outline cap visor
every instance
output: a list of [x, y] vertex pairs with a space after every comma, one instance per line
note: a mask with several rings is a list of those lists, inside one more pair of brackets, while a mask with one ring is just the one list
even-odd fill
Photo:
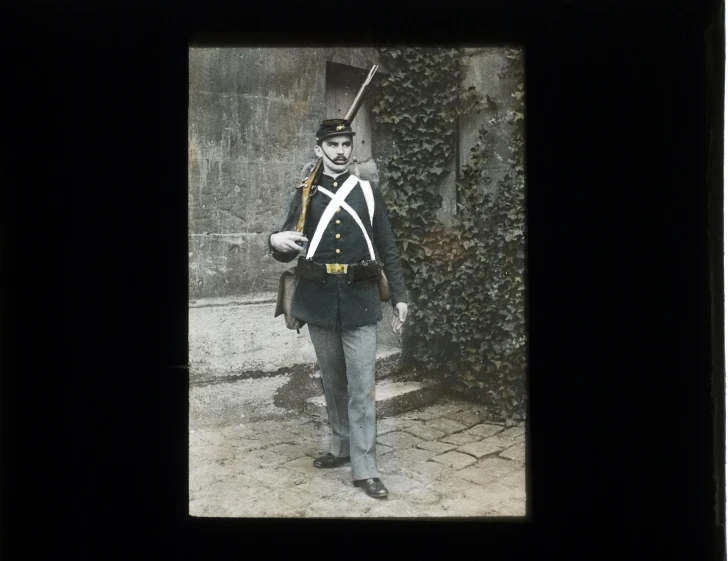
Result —
[[323, 140], [327, 138], [338, 136], [352, 136], [352, 137], [357, 133], [353, 132], [346, 131], [344, 132], [335, 132], [324, 134], [320, 136], [317, 137], [318, 141]]

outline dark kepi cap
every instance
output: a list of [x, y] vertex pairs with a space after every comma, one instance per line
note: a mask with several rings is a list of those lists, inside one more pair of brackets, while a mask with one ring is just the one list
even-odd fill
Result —
[[345, 135], [354, 136], [355, 134], [351, 128], [350, 122], [344, 119], [331, 119], [327, 120], [324, 120], [320, 128], [316, 134], [316, 138], [317, 142], [329, 137], [341, 135]]

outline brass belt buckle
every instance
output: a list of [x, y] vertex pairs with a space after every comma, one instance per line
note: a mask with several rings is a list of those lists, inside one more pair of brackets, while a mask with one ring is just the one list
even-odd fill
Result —
[[327, 273], [332, 274], [346, 274], [348, 265], [344, 264], [326, 264]]

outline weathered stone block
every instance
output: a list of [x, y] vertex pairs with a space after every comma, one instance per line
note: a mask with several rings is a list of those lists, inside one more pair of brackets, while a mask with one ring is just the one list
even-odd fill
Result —
[[[394, 449], [390, 449], [393, 451], [383, 455], [378, 455], [377, 460], [377, 467], [380, 473], [384, 474], [401, 473], [401, 463], [394, 455]], [[378, 443], [376, 447], [380, 447]]]
[[482, 469], [494, 473], [498, 478], [514, 471], [523, 470], [523, 466], [517, 463], [495, 457], [483, 457], [477, 464], [478, 469]]
[[485, 486], [514, 471], [518, 468], [518, 464], [506, 460], [502, 460], [495, 458], [487, 458], [480, 463], [457, 472], [454, 476]]
[[508, 448], [499, 454], [499, 458], [500, 457], [521, 462], [525, 462], [525, 443], [520, 443], [516, 445]]
[[391, 432], [403, 430], [414, 423], [412, 421], [404, 420], [399, 417], [392, 417], [383, 419], [377, 421], [377, 435], [382, 436]]
[[297, 486], [297, 488], [311, 495], [316, 499], [329, 497], [341, 491], [342, 487], [342, 482], [315, 477], [308, 477], [305, 482]]
[[425, 487], [423, 488], [419, 488], [408, 491], [407, 500], [417, 505], [434, 505], [439, 503], [442, 498], [439, 493], [436, 492], [430, 488]]
[[454, 451], [452, 451], [441, 455], [433, 457], [431, 461], [437, 462], [457, 470], [462, 469], [475, 463], [477, 460], [471, 456]]
[[470, 434], [485, 438], [490, 437], [502, 431], [504, 429], [498, 425], [484, 424], [480, 424], [472, 427], [465, 432], [468, 434]]
[[428, 442], [423, 442], [417, 445], [418, 448], [431, 451], [440, 454], [456, 449], [456, 445], [439, 442]]
[[426, 425], [411, 425], [405, 429], [405, 431], [416, 436], [425, 440], [433, 441], [445, 436], [446, 433], [435, 429], [430, 427]]
[[515, 444], [522, 443], [525, 436], [521, 435], [511, 438], [503, 438], [501, 434], [497, 434], [483, 440], [486, 442], [499, 446], [503, 449], [509, 448]]
[[389, 453], [395, 451], [392, 447], [381, 444], [376, 445], [377, 456], [382, 456]]
[[430, 461], [425, 462], [417, 462], [404, 466], [404, 470], [412, 472], [425, 477], [429, 481], [434, 481], [439, 480], [452, 474], [455, 470], [443, 464]]
[[393, 474], [388, 476], [384, 482], [391, 494], [396, 494], [403, 495], [408, 493], [415, 489], [422, 487], [419, 481], [411, 477]]
[[491, 496], [495, 499], [503, 500], [510, 499], [516, 499], [525, 500], [526, 497], [525, 492], [525, 488], [510, 487], [502, 484], [502, 479], [498, 481], [485, 486], [484, 486], [483, 491]]
[[448, 517], [484, 517], [492, 509], [494, 505], [483, 500], [483, 490], [477, 487], [472, 496], [460, 498], [446, 498], [442, 501], [442, 505], [446, 512]]
[[525, 435], [525, 426], [515, 426], [517, 427], [512, 427], [505, 430], [499, 434], [499, 438], [515, 440], [520, 437]]
[[516, 489], [525, 494], [526, 486], [526, 476], [525, 469], [519, 469], [508, 474], [502, 477], [497, 480], [498, 483], [507, 487]]
[[459, 446], [473, 442], [480, 441], [482, 437], [470, 433], [464, 432], [456, 433], [442, 438], [441, 441], [449, 444], [453, 444]]
[[471, 497], [476, 490], [481, 487], [475, 483], [465, 479], [455, 476], [456, 473], [464, 473], [472, 468], [466, 468], [457, 472], [448, 467], [452, 476], [444, 478], [437, 483], [438, 488], [443, 495], [444, 496], [454, 498], [464, 498]]
[[485, 456], [493, 454], [503, 450], [503, 446], [485, 440], [464, 445], [457, 448], [458, 452], [466, 453], [479, 459]]
[[393, 452], [393, 456], [398, 460], [401, 460], [407, 463], [417, 463], [426, 462], [430, 459], [438, 454], [435, 452], [418, 448], [410, 448]]
[[458, 432], [468, 428], [468, 426], [459, 422], [446, 418], [437, 418], [426, 422], [426, 427], [449, 434]]
[[392, 432], [377, 438], [377, 443], [392, 447], [396, 450], [403, 450], [409, 448], [413, 448], [423, 440], [405, 432], [399, 431], [395, 432]]

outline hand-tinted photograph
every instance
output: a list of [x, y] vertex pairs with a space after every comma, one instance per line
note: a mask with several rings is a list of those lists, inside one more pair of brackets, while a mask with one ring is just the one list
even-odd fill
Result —
[[188, 162], [189, 240], [189, 514], [198, 517], [284, 518], [395, 518], [526, 517], [527, 364], [525, 242], [525, 80], [522, 48], [506, 45], [439, 47], [190, 47], [189, 52]]

